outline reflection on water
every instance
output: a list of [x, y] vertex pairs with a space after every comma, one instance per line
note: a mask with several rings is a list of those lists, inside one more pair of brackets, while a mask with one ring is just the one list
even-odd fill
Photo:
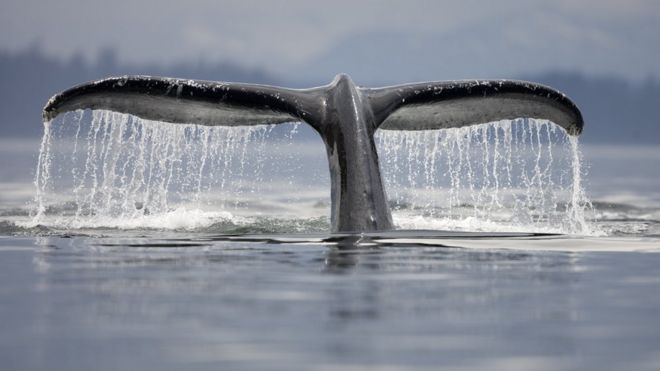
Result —
[[536, 239], [552, 241], [557, 238], [541, 236], [482, 238], [495, 248], [467, 249], [460, 245], [474, 241], [461, 236], [447, 237], [445, 246], [389, 240], [383, 244], [384, 236], [327, 236], [231, 239], [227, 236], [174, 236], [144, 237], [0, 238], [0, 319], [0, 356], [6, 369], [39, 369], [60, 370], [83, 369], [274, 369], [278, 370], [389, 369], [538, 369], [651, 370], [660, 367], [657, 346], [660, 342], [660, 272], [660, 253], [602, 253], [558, 252], [516, 249]]

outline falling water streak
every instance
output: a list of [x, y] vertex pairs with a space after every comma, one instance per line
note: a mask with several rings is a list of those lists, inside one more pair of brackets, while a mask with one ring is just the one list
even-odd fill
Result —
[[[130, 182], [128, 181], [129, 165], [133, 163], [137, 160], [136, 155], [134, 150], [130, 150], [127, 154], [124, 162], [121, 167], [121, 172], [118, 189], [119, 194], [123, 194], [130, 195], [130, 186], [135, 178], [135, 166], [132, 173]], [[137, 131], [134, 128], [134, 123], [129, 116], [127, 122], [126, 129], [127, 133], [125, 135], [127, 136], [126, 140], [127, 148], [131, 148], [132, 143], [136, 140]], [[128, 197], [126, 197], [122, 200], [121, 209], [127, 209], [130, 202], [133, 201]]]
[[[102, 116], [105, 112], [97, 112], [94, 116], [94, 121], [96, 121], [91, 124], [94, 129], [92, 147], [92, 151], [91, 155], [88, 159], [90, 163], [92, 175], [92, 187], [88, 197], [88, 201], [89, 205], [95, 205], [94, 202], [96, 193], [98, 186], [98, 164], [100, 163], [100, 159], [97, 159], [97, 153], [102, 153], [103, 143], [102, 141], [100, 151], [101, 152], [97, 151], [97, 145], [99, 134], [103, 126], [103, 120]], [[93, 210], [90, 206], [90, 211]]]
[[[435, 169], [437, 156], [426, 156], [431, 157], [430, 172], [429, 176], [430, 180], [429, 189], [434, 189], [437, 187], [436, 178], [436, 173]], [[439, 132], [435, 131], [435, 132], [428, 131], [432, 140], [432, 153], [437, 153], [438, 144], [439, 138]], [[430, 210], [430, 217], [433, 218], [435, 217], [435, 209], [432, 205], [432, 199], [428, 197], [426, 208]]]
[[103, 175], [104, 179], [103, 188], [106, 195], [105, 205], [104, 206], [105, 210], [109, 210], [113, 207], [112, 202], [113, 192], [117, 180], [115, 176], [117, 164], [121, 152], [118, 147], [122, 146], [122, 134], [125, 129], [125, 126], [129, 116], [112, 113], [113, 116], [111, 120], [114, 122], [119, 122], [119, 125], [112, 125], [110, 132], [110, 137], [106, 139], [109, 143], [104, 158], [104, 171]]
[[[147, 165], [144, 160], [147, 140], [147, 130], [149, 129], [142, 126], [139, 121], [134, 121], [133, 129], [136, 133], [136, 139], [138, 142], [138, 151], [136, 165], [133, 169], [131, 177], [130, 186], [128, 191], [128, 195], [125, 199], [129, 202], [125, 202], [125, 208], [122, 210], [128, 210], [131, 204], [137, 208], [135, 209], [142, 209], [145, 207], [137, 207], [140, 205], [135, 196], [139, 191], [139, 189], [146, 185], [144, 178], [145, 169]], [[132, 145], [135, 145], [135, 142], [131, 142]], [[146, 208], [142, 211], [145, 212]]]
[[[534, 195], [535, 199], [534, 202], [538, 204], [541, 210], [545, 210], [544, 206], [544, 200], [545, 202], [543, 183], [542, 184], [544, 174], [541, 171], [540, 165], [542, 154], [542, 149], [540, 135], [540, 130], [537, 126], [533, 133], [534, 141], [531, 146], [534, 151], [534, 146], [536, 146], [535, 150], [536, 154], [534, 166], [534, 173], [531, 180], [532, 187], [534, 188]], [[536, 216], [537, 222], [543, 216], [540, 212]]]
[[[553, 124], [537, 120], [515, 120], [455, 129], [427, 131], [379, 131], [376, 136], [386, 188], [396, 216], [414, 211], [423, 217], [442, 222], [442, 228], [464, 228], [462, 222], [468, 220], [499, 223], [522, 229], [558, 231], [572, 233], [586, 233], [590, 230], [584, 213], [589, 204], [582, 188], [578, 143]], [[102, 218], [127, 219], [168, 212], [179, 205], [198, 207], [211, 204], [211, 200], [221, 201], [221, 210], [230, 205], [236, 210], [245, 191], [254, 193], [258, 185], [264, 182], [263, 175], [266, 153], [264, 147], [274, 126], [226, 127], [202, 127], [191, 125], [166, 125], [121, 114], [98, 111], [91, 111], [91, 123], [83, 130], [80, 124], [85, 112], [79, 110], [73, 117], [76, 125], [71, 125], [73, 149], [66, 161], [72, 161], [73, 197], [75, 212], [71, 226], [84, 225], [88, 219]], [[36, 220], [64, 198], [54, 192], [56, 188], [52, 172], [54, 133], [65, 133], [65, 127], [45, 123], [35, 183]], [[295, 125], [285, 137], [284, 145], [288, 150], [299, 126]], [[292, 182], [289, 174], [283, 179]]]
[[586, 220], [585, 211], [592, 210], [592, 206], [586, 195], [582, 185], [581, 151], [579, 149], [577, 137], [568, 137], [572, 156], [572, 185], [571, 200], [569, 204], [569, 212], [571, 216], [573, 230], [570, 232], [577, 233], [586, 233], [590, 231], [590, 228]]
[[446, 158], [447, 170], [444, 175], [449, 175], [451, 182], [449, 193], [449, 198], [448, 203], [449, 213], [452, 214], [452, 207], [455, 203], [456, 197], [456, 190], [458, 189], [457, 178], [454, 173], [453, 165], [454, 151], [455, 141], [451, 139], [459, 134], [461, 130], [459, 130], [451, 135], [451, 133], [447, 133], [447, 142], [445, 145], [447, 153], [445, 157]]
[[510, 129], [508, 128], [504, 128], [505, 133], [504, 141], [504, 145], [506, 149], [505, 163], [506, 171], [506, 187], [502, 187], [511, 192], [513, 192], [515, 188], [516, 168], [514, 167], [516, 159], [516, 149], [519, 145], [516, 134], [517, 130], [517, 124], [513, 122]]
[[[36, 189], [34, 201], [33, 223], [44, 221], [46, 216], [52, 216], [51, 222], [66, 221], [66, 225], [74, 228], [85, 225], [103, 225], [104, 220], [128, 220], [154, 214], [166, 213], [181, 205], [200, 205], [201, 201], [208, 201], [205, 195], [219, 195], [224, 208], [229, 197], [234, 197], [233, 207], [239, 207], [238, 198], [248, 188], [252, 193], [261, 183], [265, 152], [264, 147], [272, 126], [261, 125], [239, 128], [216, 127], [210, 128], [191, 125], [165, 125], [123, 114], [101, 111], [91, 111], [91, 115], [85, 115], [85, 111], [80, 110], [57, 120], [55, 127], [50, 121], [44, 123], [44, 133], [40, 148], [34, 183]], [[68, 176], [62, 176], [62, 164], [70, 164], [71, 168], [66, 169]], [[290, 142], [297, 131], [297, 126], [286, 136]], [[67, 216], [67, 201], [73, 205], [72, 214]], [[53, 141], [61, 132], [62, 138], [56, 148]], [[82, 123], [85, 117], [92, 120], [86, 125]], [[57, 168], [53, 169], [53, 161], [57, 161]]]
[[78, 167], [76, 166], [78, 153], [79, 137], [82, 125], [83, 116], [83, 111], [77, 111], [74, 113], [76, 116], [76, 130], [74, 138], [74, 145], [72, 155], [72, 163], [75, 165], [71, 167], [71, 172], [74, 183], [78, 182], [77, 181], [78, 173]]
[[239, 137], [240, 163], [240, 167], [237, 176], [238, 174], [237, 190], [234, 205], [235, 209], [239, 208], [239, 198], [243, 197], [245, 190], [244, 179], [246, 176], [246, 162], [249, 158], [245, 158], [251, 143], [253, 143], [255, 139], [255, 134], [259, 128], [250, 126], [244, 127], [237, 128], [240, 130]]
[[[478, 134], [481, 138], [481, 142], [483, 143], [484, 149], [483, 151], [482, 176], [484, 184], [481, 188], [479, 194], [478, 201], [479, 205], [487, 204], [485, 203], [486, 194], [495, 192], [487, 192], [491, 188], [490, 185], [491, 176], [489, 171], [490, 165], [490, 154], [489, 137], [488, 133], [491, 126], [489, 125], [481, 125]], [[480, 215], [477, 216], [486, 220], [489, 220], [490, 211], [486, 207]], [[467, 157], [471, 154], [466, 154]]]
[[[496, 124], [492, 125], [493, 137], [493, 149], [491, 166], [490, 170], [493, 177], [494, 187], [495, 189], [499, 190], [500, 188], [498, 172], [499, 148], [499, 126]], [[499, 199], [499, 192], [490, 192], [489, 197], [490, 195], [489, 209], [494, 210], [501, 206]]]
[[179, 163], [181, 162], [177, 159], [181, 156], [177, 149], [180, 148], [180, 144], [182, 139], [180, 135], [175, 135], [175, 137], [170, 140], [166, 149], [166, 153], [169, 155], [165, 157], [165, 165], [164, 165], [167, 170], [167, 175], [162, 187], [165, 191], [166, 190], [170, 189], [175, 172], [177, 172]]
[[[102, 192], [109, 193], [110, 186], [108, 184], [113, 179], [109, 176], [112, 163], [108, 160], [110, 155], [118, 152], [114, 150], [114, 136], [117, 125], [104, 125], [103, 140], [102, 139], [101, 158], [102, 156], [101, 165], [102, 181], [100, 185]], [[114, 121], [115, 117], [113, 112], [105, 112], [104, 121], [109, 122]]]
[[[589, 204], [581, 184], [579, 154], [575, 154], [577, 143], [569, 142], [566, 133], [546, 120], [519, 119], [511, 121], [506, 120], [489, 124], [452, 129], [416, 132], [396, 131], [378, 131], [376, 138], [387, 192], [395, 205], [408, 205], [394, 209], [395, 219], [405, 221], [406, 215], [419, 215], [421, 211], [413, 211], [416, 205], [424, 205], [421, 215], [441, 223], [443, 228], [462, 228], [468, 220], [482, 221], [488, 229], [494, 223], [510, 226], [510, 230], [516, 229], [568, 233], [591, 233], [584, 213]], [[563, 175], [567, 169], [571, 175], [571, 183], [567, 183]], [[403, 223], [406, 228], [426, 227], [414, 225]], [[479, 228], [479, 222], [470, 224], [468, 228]], [[562, 210], [556, 206], [562, 203], [568, 205]]]
[[36, 190], [35, 196], [36, 212], [34, 219], [38, 220], [42, 217], [46, 210], [46, 207], [44, 198], [47, 191], [47, 187], [50, 177], [50, 166], [51, 158], [50, 154], [51, 144], [51, 129], [52, 121], [48, 120], [43, 123], [44, 128], [44, 132], [41, 143], [34, 183]]
[[[547, 140], [548, 141], [547, 146], [548, 159], [546, 163], [546, 166], [543, 171], [544, 174], [550, 174], [553, 164], [553, 132], [551, 132], [551, 126], [553, 131], [555, 130], [555, 126], [548, 123], [544, 124]], [[556, 209], [557, 201], [555, 192], [551, 193], [550, 205], [551, 209]], [[548, 175], [547, 178], [548, 185], [550, 189], [555, 189], [555, 184], [552, 177]]]
[[257, 184], [260, 184], [262, 181], [262, 177], [264, 166], [265, 161], [264, 160], [264, 146], [267, 136], [269, 127], [264, 127], [260, 130], [255, 130], [255, 137], [257, 149], [253, 152], [256, 154], [256, 158], [254, 180], [255, 180], [251, 185], [249, 192], [254, 195], [257, 191]]
[[[298, 170], [300, 169], [293, 164], [295, 164], [293, 152], [293, 138], [297, 133], [301, 123], [299, 122], [291, 122], [291, 130], [287, 133], [285, 135], [284, 147], [283, 154], [286, 154], [284, 162], [289, 164], [285, 172], [285, 179], [288, 186], [292, 187], [294, 183], [293, 180], [293, 176], [291, 170]], [[292, 195], [292, 200], [300, 200], [300, 194], [295, 191]]]
[[169, 132], [161, 131], [161, 135], [163, 135], [160, 145], [160, 156], [158, 156], [158, 161], [157, 168], [160, 169], [157, 178], [158, 180], [156, 189], [158, 190], [157, 196], [159, 201], [158, 202], [162, 204], [167, 208], [169, 204], [168, 193], [168, 183], [173, 167], [171, 161], [171, 150], [175, 142], [178, 135], [164, 135]]
[[[233, 151], [230, 151], [231, 148], [233, 148], [232, 143], [232, 137], [233, 131], [226, 132], [226, 141], [224, 147], [224, 153], [223, 157], [224, 159], [223, 169], [221, 177], [222, 180], [221, 185], [221, 190], [224, 192], [227, 178], [227, 171], [232, 160], [233, 156]], [[226, 207], [226, 204], [223, 203], [223, 207]]]
[[208, 156], [209, 134], [208, 136], [209, 131], [204, 128], [198, 128], [201, 132], [202, 150], [202, 154], [201, 163], [199, 167], [197, 189], [195, 200], [198, 204], [199, 203], [202, 187], [203, 176], [203, 172]]
[[[156, 153], [156, 143], [160, 142], [157, 140], [154, 141], [154, 136], [158, 136], [159, 130], [155, 130], [152, 128], [147, 126], [146, 129], [147, 145], [148, 159], [144, 168], [146, 170], [146, 182], [144, 182], [145, 186], [146, 193], [144, 197], [144, 202], [148, 205], [152, 204], [152, 183], [154, 175], [154, 168], [155, 164], [154, 160]], [[145, 177], [143, 173], [142, 178], [144, 181]]]
[[[430, 164], [434, 156], [423, 156], [423, 162], [425, 177], [425, 184], [426, 182], [425, 190], [430, 190], [432, 185], [431, 178], [431, 169]], [[424, 147], [428, 147], [429, 138], [429, 134], [433, 134], [430, 131], [424, 131], [422, 140], [424, 143]], [[425, 203], [425, 208], [428, 208], [429, 204]]]

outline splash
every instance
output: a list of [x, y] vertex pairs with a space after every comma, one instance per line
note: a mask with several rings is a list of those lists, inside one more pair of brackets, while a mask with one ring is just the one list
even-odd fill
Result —
[[489, 231], [526, 231], [581, 234], [595, 233], [585, 217], [592, 209], [582, 186], [582, 167], [577, 138], [566, 135], [565, 131], [548, 121], [523, 119], [445, 130], [413, 131], [378, 131], [376, 138], [384, 180], [393, 208], [393, 217], [398, 227], [414, 229], [437, 229]]
[[[76, 111], [55, 122], [46, 122], [35, 178], [36, 192], [33, 225], [41, 224], [63, 228], [85, 228], [108, 227], [125, 229], [136, 228], [197, 229], [224, 222], [238, 224], [250, 222], [238, 215], [249, 206], [264, 209], [276, 207], [273, 200], [262, 195], [273, 194], [268, 191], [284, 182], [290, 182], [293, 173], [287, 171], [296, 167], [292, 150], [288, 149], [299, 124], [292, 124], [292, 129], [282, 137], [272, 136], [274, 126], [264, 125], [229, 127], [207, 127], [194, 125], [166, 124], [108, 111]], [[281, 177], [271, 182], [273, 172]]]
[[[52, 122], [46, 122], [35, 177], [36, 190], [33, 217], [28, 224], [70, 229], [93, 228], [199, 230], [281, 230], [282, 226], [291, 226], [291, 232], [317, 231], [328, 227], [329, 181], [324, 148], [320, 141], [301, 147], [296, 136], [301, 127], [294, 123], [284, 134], [273, 135], [278, 126], [207, 127], [194, 125], [166, 124], [108, 111], [76, 111]], [[384, 181], [398, 228], [447, 230], [541, 232], [593, 234], [588, 218], [592, 208], [583, 190], [581, 160], [578, 142], [552, 123], [535, 120], [513, 120], [447, 130], [411, 131], [378, 131], [376, 138]]]

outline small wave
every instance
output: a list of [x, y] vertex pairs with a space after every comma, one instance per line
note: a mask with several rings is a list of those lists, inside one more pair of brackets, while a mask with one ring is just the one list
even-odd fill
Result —
[[258, 217], [256, 218], [244, 218], [244, 223], [217, 223], [205, 228], [199, 229], [198, 232], [211, 233], [236, 234], [280, 234], [303, 233], [327, 233], [330, 229], [330, 224], [328, 218], [324, 217], [292, 219], [288, 218], [281, 218]]
[[38, 228], [46, 228], [62, 231], [100, 230], [161, 230], [206, 233], [241, 234], [276, 233], [300, 233], [327, 232], [330, 228], [328, 218], [324, 217], [308, 218], [289, 218], [238, 216], [226, 211], [207, 211], [199, 209], [189, 209], [181, 207], [164, 213], [142, 215], [134, 217], [81, 216], [57, 214], [53, 215], [43, 214], [27, 221], [5, 222], [8, 228], [4, 233], [15, 233], [17, 228], [23, 231], [28, 231]]
[[[396, 214], [393, 216], [396, 227], [400, 229], [428, 230], [449, 231], [476, 232], [486, 232], [527, 233], [567, 234], [567, 231], [565, 227], [558, 225], [556, 227], [544, 226], [534, 223], [529, 224], [490, 220], [486, 220], [474, 217], [456, 218], [439, 218], [427, 217], [419, 215], [408, 215]], [[600, 229], [597, 225], [590, 225], [590, 229], [581, 231], [579, 234], [585, 236], [604, 236], [605, 232]]]
[[0, 235], [19, 236], [46, 236], [55, 235], [59, 234], [59, 233], [50, 228], [43, 225], [38, 224], [30, 226], [26, 226], [21, 223], [7, 220], [0, 220]]
[[230, 220], [240, 221], [239, 217], [234, 217], [228, 212], [212, 212], [195, 209], [178, 208], [169, 212], [157, 214], [149, 214], [130, 217], [113, 217], [105, 215], [95, 216], [97, 215], [82, 216], [55, 214], [42, 214], [26, 222], [22, 226], [29, 228], [39, 225], [45, 225], [52, 228], [61, 229], [96, 229], [100, 228], [129, 230], [136, 229], [190, 230], [207, 227], [218, 222]]

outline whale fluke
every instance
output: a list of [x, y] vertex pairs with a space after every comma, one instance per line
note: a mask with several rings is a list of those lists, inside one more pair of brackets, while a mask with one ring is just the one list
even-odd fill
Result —
[[507, 119], [526, 118], [547, 119], [562, 127], [571, 135], [581, 134], [583, 121], [580, 111], [570, 99], [554, 89], [530, 82], [507, 80], [473, 80], [428, 82], [380, 88], [358, 88], [346, 74], [340, 74], [327, 86], [301, 90], [261, 85], [139, 76], [115, 77], [79, 85], [52, 97], [42, 112], [44, 119], [49, 121], [61, 113], [78, 109], [103, 109], [125, 113], [152, 120], [214, 126], [223, 125], [230, 126], [306, 122], [318, 132], [325, 143], [331, 178], [331, 216], [333, 232], [363, 232], [391, 230], [393, 225], [381, 177], [374, 137], [375, 130], [422, 130], [460, 127]]
[[259, 85], [181, 79], [145, 76], [125, 76], [109, 78], [81, 84], [52, 97], [43, 111], [44, 120], [51, 120], [60, 113], [80, 109], [101, 109], [130, 114], [146, 119], [175, 123], [184, 123], [214, 126], [230, 126], [272, 124], [305, 120], [307, 114], [303, 108], [310, 95], [295, 90]]
[[373, 108], [376, 120], [383, 121], [378, 128], [388, 130], [421, 130], [454, 128], [508, 119], [527, 118], [545, 119], [551, 121], [565, 129], [570, 135], [579, 135], [583, 127], [583, 121], [580, 111], [572, 101], [563, 94], [547, 86], [524, 81], [506, 80], [463, 80], [420, 83], [364, 90]]

